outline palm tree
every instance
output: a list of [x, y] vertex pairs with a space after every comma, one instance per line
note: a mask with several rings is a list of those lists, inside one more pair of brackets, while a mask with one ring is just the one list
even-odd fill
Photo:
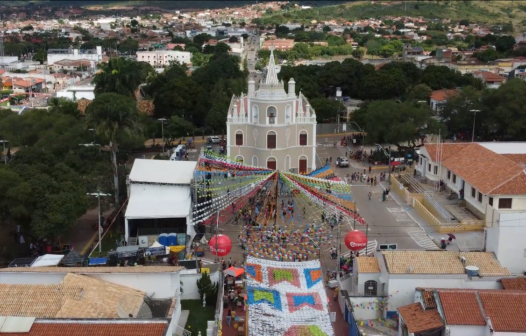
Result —
[[135, 99], [137, 90], [142, 81], [142, 75], [141, 68], [138, 62], [133, 61], [129, 59], [117, 57], [119, 58], [112, 58], [106, 63], [100, 63], [99, 67], [101, 71], [96, 75], [93, 81], [95, 88], [95, 95], [112, 92]]
[[118, 141], [124, 137], [133, 137], [138, 135], [142, 129], [140, 122], [140, 118], [136, 103], [132, 98], [113, 93], [104, 93], [97, 96], [93, 101], [86, 109], [86, 120], [88, 127], [94, 128], [97, 135], [100, 135], [108, 141], [111, 154], [111, 160], [114, 177], [114, 185], [115, 205], [118, 206], [120, 201], [119, 196], [119, 190], [118, 167], [117, 163]]

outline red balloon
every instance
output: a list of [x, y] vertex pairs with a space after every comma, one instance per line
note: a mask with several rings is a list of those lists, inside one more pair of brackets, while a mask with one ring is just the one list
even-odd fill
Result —
[[353, 251], [359, 251], [367, 247], [367, 238], [365, 234], [361, 231], [357, 230], [353, 230], [353, 231], [348, 232], [346, 236], [345, 237], [345, 243], [348, 248]]
[[[231, 240], [228, 236], [220, 234], [212, 237], [209, 242], [209, 247], [210, 251], [212, 254], [220, 257], [225, 256], [229, 254], [232, 248], [232, 244]], [[217, 250], [216, 252], [216, 248], [217, 246]]]

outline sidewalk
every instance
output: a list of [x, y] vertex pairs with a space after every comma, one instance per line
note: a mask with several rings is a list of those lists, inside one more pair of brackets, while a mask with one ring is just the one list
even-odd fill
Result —
[[[454, 240], [447, 248], [447, 250], [459, 251], [476, 250], [484, 250], [484, 231], [470, 231], [468, 232], [462, 232], [454, 233], [457, 239]], [[448, 238], [447, 234], [439, 233], [434, 230], [416, 211], [412, 206], [405, 204], [405, 202], [401, 200], [400, 196], [395, 193], [389, 193], [389, 197], [402, 207], [406, 212], [434, 242], [439, 247], [441, 238], [447, 239]], [[389, 186], [388, 182], [382, 182], [381, 185], [384, 190]]]
[[[62, 237], [62, 242], [64, 243], [69, 242], [78, 253], [85, 254], [92, 244], [96, 244], [98, 237], [96, 228], [98, 220], [98, 207], [87, 211], [83, 216], [79, 218], [71, 229], [70, 232]], [[101, 215], [108, 219], [114, 209], [110, 209]]]

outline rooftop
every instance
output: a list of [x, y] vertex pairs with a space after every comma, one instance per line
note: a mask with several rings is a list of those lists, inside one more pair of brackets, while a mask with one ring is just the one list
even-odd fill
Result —
[[72, 274], [67, 274], [59, 285], [0, 284], [0, 316], [20, 316], [42, 318], [114, 318], [144, 315], [151, 317], [151, 311], [148, 316], [149, 307], [144, 302], [145, 292], [118, 285], [87, 276]]
[[503, 82], [507, 79], [506, 78], [497, 74], [487, 71], [476, 71], [472, 73], [474, 74], [473, 75], [481, 77], [484, 81], [488, 82]]
[[432, 92], [430, 98], [432, 99], [440, 102], [445, 101], [450, 97], [457, 94], [458, 92], [457, 90], [453, 89], [454, 90], [440, 89], [442, 90], [437, 90]]
[[465, 270], [460, 257], [465, 256], [467, 266], [475, 266], [479, 268], [479, 274], [482, 276], [505, 276], [510, 274], [506, 268], [501, 266], [499, 262], [495, 257], [493, 253], [487, 252], [466, 252], [444, 251], [383, 251], [381, 252], [385, 261], [389, 274], [465, 274]]
[[359, 257], [354, 259], [357, 264], [359, 273], [380, 273], [380, 269], [379, 267], [377, 258], [373, 257]]
[[517, 178], [521, 179], [520, 175], [524, 175], [524, 171], [523, 167], [512, 160], [489, 149], [476, 143], [472, 143], [460, 150], [454, 155], [442, 161], [442, 164], [451, 171], [462, 178], [477, 190], [486, 195], [507, 194], [522, 194], [526, 193], [526, 189], [518, 188], [514, 183], [510, 184], [510, 180]]
[[526, 278], [524, 277], [519, 277], [517, 278], [513, 278], [501, 279], [500, 282], [501, 282], [504, 289], [505, 290], [525, 290], [526, 292]]
[[54, 336], [58, 335], [77, 336], [105, 336], [109, 335], [114, 336], [165, 336], [168, 326], [167, 321], [156, 321], [148, 320], [129, 323], [130, 320], [122, 321], [96, 321], [98, 322], [77, 320], [73, 321], [53, 320], [36, 320], [33, 324], [28, 332], [10, 332], [8, 336]]
[[196, 161], [178, 161], [158, 160], [136, 159], [129, 176], [130, 182], [161, 184], [190, 184], [193, 178], [193, 174], [197, 163]]
[[463, 291], [444, 291], [440, 290], [438, 293], [443, 311], [445, 316], [446, 323], [449, 325], [478, 325], [482, 326], [486, 324], [484, 317], [481, 312], [476, 291], [469, 292]]
[[440, 315], [436, 309], [432, 309], [424, 310], [420, 303], [415, 303], [405, 306], [399, 307], [398, 310], [410, 333], [418, 333], [432, 330], [440, 328], [444, 326], [444, 324]]
[[494, 331], [507, 332], [526, 332], [526, 319], [523, 317], [526, 316], [526, 292], [498, 291], [479, 291], [479, 295], [482, 306], [487, 316], [489, 315]]
[[[435, 143], [427, 143], [424, 147], [430, 156], [430, 159], [435, 162], [442, 161], [446, 160], [457, 153], [464, 148], [470, 144], [468, 143], [444, 143], [441, 145], [440, 152], [438, 153], [439, 146]], [[442, 156], [440, 158], [439, 153]]]

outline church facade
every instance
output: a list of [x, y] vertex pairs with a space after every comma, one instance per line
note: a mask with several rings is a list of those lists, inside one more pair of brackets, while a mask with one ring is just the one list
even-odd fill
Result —
[[248, 92], [239, 96], [233, 96], [229, 108], [227, 120], [227, 156], [231, 159], [249, 165], [301, 173], [307, 173], [316, 169], [316, 116], [307, 99], [300, 93], [296, 96], [295, 89], [295, 83], [292, 77], [288, 83], [288, 94], [284, 88], [284, 83], [278, 80], [276, 67], [273, 52], [271, 52], [266, 79], [261, 82], [257, 91], [255, 89], [255, 82], [251, 79], [248, 83]]

